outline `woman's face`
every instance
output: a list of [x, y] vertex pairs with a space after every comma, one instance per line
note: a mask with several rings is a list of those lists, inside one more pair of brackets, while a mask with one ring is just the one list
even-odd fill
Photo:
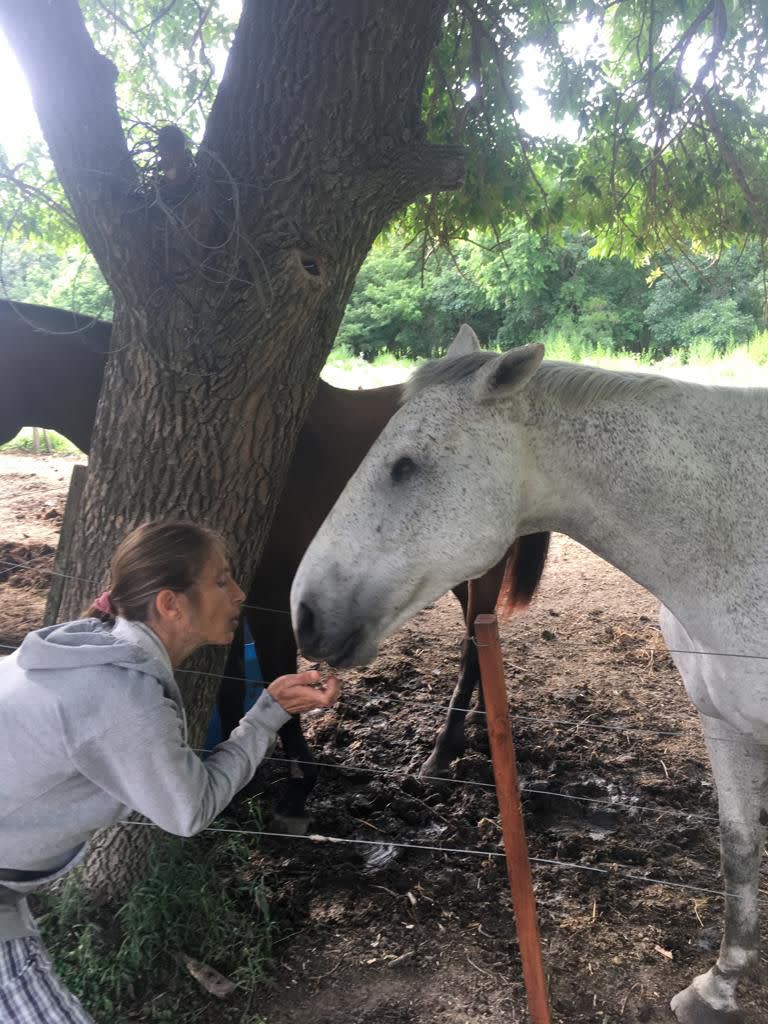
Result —
[[230, 644], [238, 624], [241, 605], [245, 597], [244, 593], [232, 578], [228, 561], [222, 549], [214, 548], [196, 584], [186, 594], [186, 625], [189, 631], [189, 641], [197, 646], [208, 644]]

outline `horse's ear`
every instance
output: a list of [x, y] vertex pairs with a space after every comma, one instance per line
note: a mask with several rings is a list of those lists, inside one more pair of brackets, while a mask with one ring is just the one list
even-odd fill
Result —
[[472, 394], [477, 401], [484, 402], [508, 397], [525, 386], [540, 365], [544, 356], [544, 346], [540, 344], [532, 344], [519, 348], [513, 349], [486, 363], [476, 372], [472, 385]]
[[475, 332], [467, 323], [461, 325], [456, 335], [446, 353], [446, 358], [452, 358], [470, 354], [471, 353], [480, 350], [481, 346], [478, 338]]

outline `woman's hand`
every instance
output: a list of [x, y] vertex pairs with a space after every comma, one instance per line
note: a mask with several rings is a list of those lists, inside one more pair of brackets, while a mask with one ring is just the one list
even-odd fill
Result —
[[340, 683], [334, 675], [323, 681], [318, 671], [310, 670], [301, 673], [283, 676], [276, 679], [267, 687], [267, 691], [288, 713], [295, 714], [305, 712], [310, 710], [329, 707], [335, 703], [340, 693]]

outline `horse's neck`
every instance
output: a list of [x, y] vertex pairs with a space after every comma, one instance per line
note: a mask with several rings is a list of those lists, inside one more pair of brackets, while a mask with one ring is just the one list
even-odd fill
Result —
[[523, 511], [525, 529], [550, 529], [569, 534], [645, 586], [674, 611], [695, 587], [708, 592], [719, 586], [727, 592], [735, 572], [745, 572], [738, 562], [741, 547], [766, 556], [764, 541], [756, 541], [757, 509], [750, 521], [750, 503], [761, 502], [768, 486], [767, 472], [750, 441], [761, 422], [765, 431], [768, 399], [727, 389], [706, 390], [689, 385], [665, 387], [650, 383], [581, 406], [533, 383], [530, 392], [530, 413], [526, 428], [534, 457], [528, 509]]
[[400, 384], [372, 389], [349, 390], [335, 387], [321, 380], [307, 420], [308, 429], [316, 431], [322, 436], [324, 447], [339, 447], [350, 452], [355, 468], [399, 406], [402, 390]]

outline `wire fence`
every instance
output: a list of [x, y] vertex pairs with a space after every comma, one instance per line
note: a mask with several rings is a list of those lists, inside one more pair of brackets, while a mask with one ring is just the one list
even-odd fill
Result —
[[[455, 856], [486, 858], [504, 858], [504, 852], [499, 850], [397, 841], [342, 837], [317, 834], [297, 835], [293, 833], [264, 830], [236, 829], [220, 826], [212, 826], [202, 831], [209, 833], [236, 834], [245, 836], [383, 849], [391, 851], [400, 850]], [[634, 816], [649, 815], [678, 817], [686, 821], [716, 825], [718, 814], [699, 813], [642, 804], [634, 800], [619, 800], [568, 793], [532, 786], [522, 786], [520, 792], [525, 796], [567, 801], [580, 805], [590, 805], [613, 811], [624, 811]], [[635, 884], [653, 885], [712, 897], [742, 899], [741, 895], [712, 887], [693, 885], [679, 881], [625, 871], [619, 865], [601, 866], [534, 856], [529, 859], [537, 867], [583, 872], [622, 880]], [[264, 761], [307, 767], [311, 766], [356, 774], [368, 774], [385, 778], [416, 778], [423, 783], [431, 782], [443, 785], [495, 790], [495, 783], [427, 775], [414, 776], [406, 770], [387, 769], [361, 764], [340, 764], [336, 762], [268, 757]], [[586, 720], [575, 721], [514, 713], [514, 721], [573, 730], [586, 729], [609, 734], [625, 735], [634, 733], [669, 738], [701, 735], [695, 730], [665, 730], [633, 725], [611, 726]], [[21, 564], [0, 559], [0, 579], [17, 571], [41, 572], [99, 586], [96, 581], [32, 565]], [[731, 652], [677, 651], [671, 653], [768, 660], [768, 656]], [[432, 709], [485, 715], [481, 709], [464, 708], [429, 701]], [[244, 604], [246, 609], [290, 615], [287, 610]], [[179, 669], [180, 674], [200, 675], [222, 679], [221, 674]], [[128, 819], [121, 824], [157, 828], [152, 822]], [[250, 681], [244, 676], [225, 676], [229, 680], [245, 683]], [[19, 648], [15, 645], [0, 644], [0, 650], [11, 652]], [[387, 693], [387, 699], [407, 701], [407, 697]], [[574, 646], [594, 647], [566, 638], [565, 642]], [[199, 748], [196, 753], [209, 754], [211, 750]], [[759, 903], [764, 906], [768, 900], [760, 899]]]
[[[468, 856], [489, 859], [505, 859], [505, 851], [386, 840], [372, 840], [334, 836], [312, 833], [298, 835], [294, 833], [263, 830], [237, 829], [225, 826], [211, 826], [197, 833], [230, 834], [260, 838], [270, 838], [320, 844], [372, 847], [385, 850], [399, 849], [461, 857]], [[749, 900], [748, 896], [737, 893], [624, 871], [615, 865], [601, 867], [551, 858], [529, 856], [530, 863], [542, 868], [552, 868], [584, 872], [638, 884], [643, 884], [717, 897], [722, 899]], [[118, 824], [159, 829], [152, 822], [133, 819], [124, 819]], [[768, 906], [768, 899], [757, 899], [760, 906]]]
[[[667, 738], [701, 737], [701, 731], [694, 728], [690, 729], [665, 730], [639, 725], [630, 725], [612, 726], [590, 721], [588, 717], [576, 721], [566, 719], [520, 714], [516, 712], [514, 716], [515, 722], [524, 722], [532, 724], [574, 730], [591, 730], [597, 732], [624, 736], [634, 734]], [[485, 717], [486, 712], [480, 708], [440, 703], [436, 701], [420, 701], [421, 706], [448, 713], [472, 714]], [[177, 675], [188, 675], [246, 684], [252, 681], [244, 676], [210, 672], [193, 669], [175, 669]], [[411, 702], [410, 697], [388, 691], [386, 695], [388, 700], [401, 703]], [[0, 649], [10, 653], [19, 649], [18, 645], [0, 644]], [[362, 706], [368, 707], [369, 697], [365, 696], [358, 701]], [[714, 737], [710, 742], [739, 742]]]

